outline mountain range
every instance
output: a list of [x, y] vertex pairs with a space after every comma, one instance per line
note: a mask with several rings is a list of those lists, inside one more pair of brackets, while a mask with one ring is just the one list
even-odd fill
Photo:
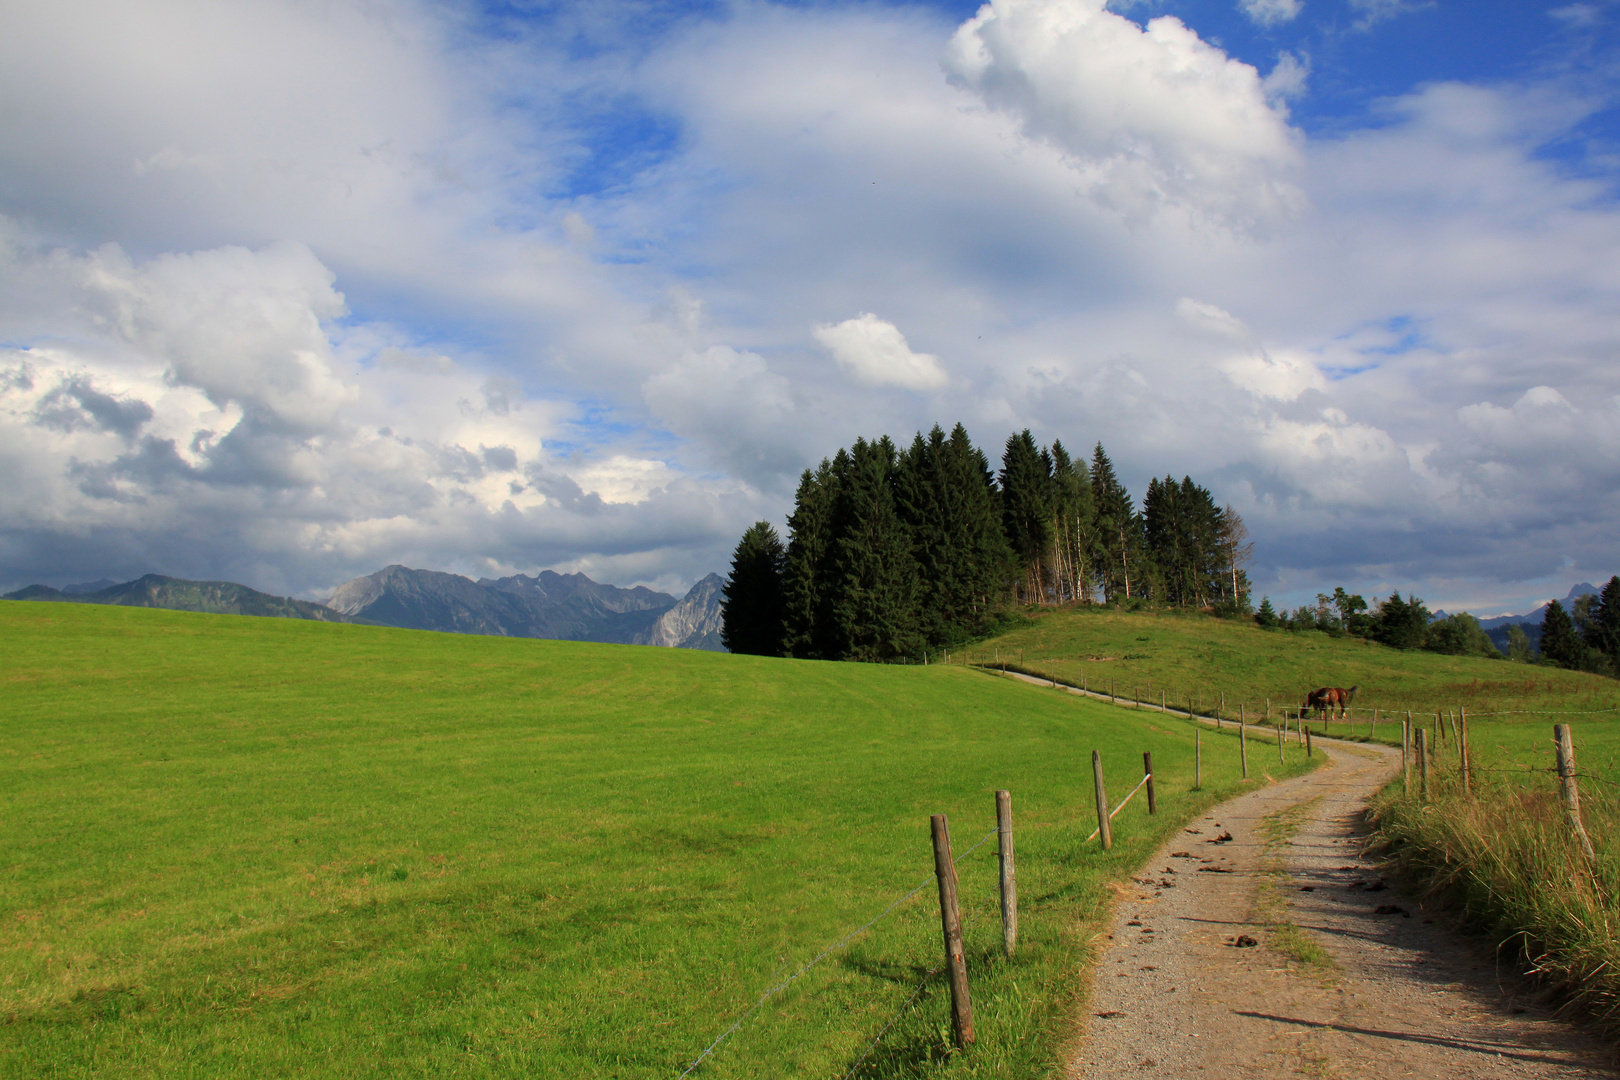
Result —
[[395, 565], [340, 585], [326, 604], [273, 596], [231, 582], [201, 582], [151, 575], [118, 585], [102, 581], [56, 589], [36, 584], [7, 595], [3, 599], [145, 606], [178, 610], [361, 623], [446, 632], [668, 646], [724, 651], [720, 640], [722, 579], [714, 573], [695, 584], [683, 599], [639, 586], [627, 590], [596, 582], [584, 575], [551, 572], [475, 581], [463, 576]]
[[[1526, 615], [1506, 615], [1478, 620], [1480, 625], [1491, 639], [1505, 654], [1508, 650], [1508, 627], [1521, 624], [1532, 649], [1539, 649], [1542, 621], [1550, 601], [1540, 605]], [[1574, 604], [1580, 597], [1598, 594], [1599, 590], [1590, 583], [1583, 582], [1573, 586], [1568, 594], [1561, 602], [1566, 611], [1573, 611]]]

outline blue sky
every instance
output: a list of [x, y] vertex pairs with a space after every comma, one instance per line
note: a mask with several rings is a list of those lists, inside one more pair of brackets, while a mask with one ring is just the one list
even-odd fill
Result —
[[1381, 596], [1398, 587], [1451, 610], [1512, 611], [1620, 570], [1620, 433], [1617, 4], [1318, 0], [998, 0], [994, 3], [339, 3], [67, 1], [18, 9], [0, 48], [0, 447], [0, 586], [168, 572], [311, 596], [391, 562], [489, 575], [551, 568], [677, 590], [724, 564], [741, 529], [759, 517], [782, 522], [798, 471], [856, 437], [963, 421], [990, 452], [1020, 427], [1078, 449], [1103, 441], [1134, 490], [1154, 475], [1190, 473], [1243, 513], [1259, 542], [1252, 576], [1275, 599], [1294, 604], [1339, 584]]

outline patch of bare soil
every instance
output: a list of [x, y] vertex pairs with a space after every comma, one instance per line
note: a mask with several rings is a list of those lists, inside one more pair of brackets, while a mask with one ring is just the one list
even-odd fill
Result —
[[1384, 883], [1376, 864], [1360, 857], [1364, 801], [1399, 767], [1399, 752], [1375, 746], [1350, 746], [1317, 742], [1331, 762], [1316, 773], [1268, 787], [1224, 804], [1162, 849], [1121, 897], [1095, 973], [1083, 1031], [1066, 1066], [1070, 1077], [1324, 1077], [1331, 1078], [1450, 1077], [1581, 1078], [1616, 1076], [1613, 1056], [1601, 1042], [1534, 1005], [1524, 984], [1501, 970], [1476, 942], [1457, 940], [1432, 922], [1421, 906]]

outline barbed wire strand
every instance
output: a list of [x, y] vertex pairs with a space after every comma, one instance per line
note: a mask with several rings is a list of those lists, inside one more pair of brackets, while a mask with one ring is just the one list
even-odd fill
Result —
[[[916, 988], [867, 1046], [861, 1055], [844, 1075], [842, 1080], [850, 1080], [872, 1051], [889, 1031], [913, 1005], [926, 987], [929, 981], [942, 971], [945, 965], [941, 963], [928, 970]], [[961, 926], [964, 936], [968, 927], [978, 918], [978, 912], [970, 908], [963, 914]]]
[[[873, 926], [924, 889], [935, 879], [931, 876], [894, 901], [878, 915], [825, 948], [811, 960], [785, 979], [770, 988], [727, 1029], [723, 1032], [680, 1074], [681, 1079], [689, 1075], [773, 996], [787, 987], [827, 957]], [[998, 829], [992, 829], [976, 843], [952, 860], [954, 866], [997, 834]]]

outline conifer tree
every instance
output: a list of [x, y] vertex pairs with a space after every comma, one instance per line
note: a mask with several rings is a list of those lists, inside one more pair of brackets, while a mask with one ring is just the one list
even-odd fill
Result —
[[1581, 665], [1582, 653], [1581, 643], [1575, 632], [1574, 623], [1559, 601], [1553, 599], [1545, 610], [1541, 628], [1540, 653], [1542, 657], [1562, 668], [1579, 669]]
[[1141, 523], [1129, 494], [1117, 478], [1110, 460], [1099, 441], [1094, 450], [1090, 477], [1095, 509], [1095, 544], [1093, 560], [1105, 599], [1110, 604], [1141, 595], [1142, 560]]
[[722, 625], [722, 644], [733, 653], [778, 656], [783, 652], [784, 616], [783, 577], [787, 555], [778, 534], [770, 523], [760, 520], [746, 531], [734, 553], [731, 572], [723, 586]]
[[1604, 586], [1589, 609], [1589, 620], [1585, 632], [1586, 644], [1607, 658], [1611, 668], [1620, 674], [1620, 575], [1615, 575]]
[[983, 454], [974, 447], [960, 423], [948, 438], [937, 424], [925, 439], [920, 432], [900, 459], [895, 486], [897, 510], [910, 535], [918, 572], [917, 629], [926, 645], [947, 645], [981, 629], [990, 603], [1003, 592], [1009, 556]]
[[1046, 557], [1049, 545], [1050, 501], [1052, 493], [1052, 458], [1036, 446], [1028, 428], [1007, 438], [1000, 477], [1003, 521], [1007, 539], [1021, 570], [1021, 593], [1025, 602], [1038, 603], [1045, 599]]
[[789, 537], [783, 583], [784, 652], [790, 656], [812, 659], [833, 659], [827, 587], [833, 548], [833, 510], [838, 491], [831, 461], [824, 458], [815, 472], [807, 470], [802, 474], [794, 509], [788, 520]]
[[1266, 628], [1274, 628], [1279, 625], [1280, 619], [1270, 602], [1268, 596], [1263, 596], [1261, 604], [1254, 617], [1256, 624]]
[[920, 644], [914, 619], [918, 577], [909, 537], [896, 509], [893, 486], [898, 463], [894, 444], [885, 436], [872, 442], [859, 438], [847, 453], [841, 450], [832, 462], [838, 493], [833, 505], [832, 564], [826, 587], [833, 657], [860, 661], [886, 661], [916, 653]]

